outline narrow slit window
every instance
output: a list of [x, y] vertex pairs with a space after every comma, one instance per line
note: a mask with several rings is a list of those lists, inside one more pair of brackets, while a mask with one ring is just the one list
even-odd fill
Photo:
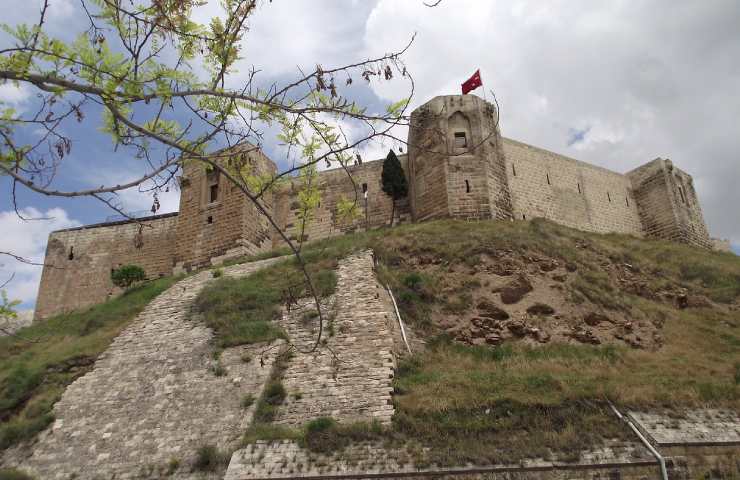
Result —
[[512, 164], [512, 170], [513, 176], [517, 176], [516, 169], [514, 164]]
[[610, 194], [607, 190], [606, 194], [607, 192], [607, 197], [609, 202], [611, 203], [611, 199]]
[[464, 132], [455, 132], [454, 135], [455, 144], [455, 148], [467, 148], [467, 142], [466, 133]]
[[678, 189], [682, 203], [685, 204], [686, 204], [686, 199], [684, 194], [683, 187], [679, 186]]
[[365, 193], [369, 190], [368, 189], [367, 183], [363, 183], [362, 186], [362, 192]]
[[466, 193], [470, 193], [470, 185], [468, 180], [465, 180]]
[[625, 198], [626, 206], [630, 207], [628, 206], [630, 206], [629, 199], [629, 195], [627, 195], [629, 194], [625, 195]]
[[548, 186], [549, 185], [551, 185], [550, 176], [549, 178], [549, 173], [546, 173], [546, 178]]
[[218, 170], [213, 169], [207, 172], [206, 177], [207, 193], [207, 197], [208, 203], [213, 203], [218, 201], [219, 197], [219, 185], [220, 175]]
[[68, 256], [68, 260], [72, 260], [74, 259], [74, 255], [73, 246], [71, 246], [69, 252]]
[[581, 194], [582, 192], [580, 182], [577, 183], [578, 193]]
[[526, 220], [526, 215], [524, 214], [522, 214], [522, 219], [525, 220]]
[[213, 222], [213, 218], [212, 216], [208, 216], [207, 218], [207, 222], [208, 224], [212, 224]]

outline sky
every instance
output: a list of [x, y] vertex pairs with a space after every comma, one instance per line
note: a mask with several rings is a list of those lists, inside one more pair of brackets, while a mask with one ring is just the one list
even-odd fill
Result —
[[[417, 34], [404, 60], [416, 83], [412, 109], [436, 95], [460, 93], [460, 84], [479, 68], [487, 96], [494, 92], [501, 106], [502, 135], [624, 173], [657, 157], [670, 158], [674, 164], [692, 175], [711, 236], [728, 239], [740, 254], [740, 126], [740, 2], [733, 0], [650, 2], [618, 0], [603, 2], [580, 0], [444, 0], [437, 8], [428, 8], [419, 0], [277, 0], [262, 2], [243, 41], [243, 58], [228, 83], [233, 86], [242, 85], [251, 67], [260, 70], [256, 80], [263, 85], [287, 83], [299, 77], [299, 69], [343, 65], [401, 49]], [[92, 199], [63, 199], [19, 191], [18, 201], [23, 220], [12, 210], [9, 181], [0, 177], [0, 251], [9, 251], [41, 263], [50, 230], [105, 221], [114, 212]], [[88, 123], [68, 129], [74, 148], [54, 182], [60, 188], [100, 185], [132, 178], [145, 167], [125, 152], [114, 152], [109, 137], [94, 134], [99, 112], [92, 112]], [[14, 272], [14, 280], [6, 287], [10, 296], [23, 300], [23, 308], [33, 308], [41, 271], [39, 266], [23, 265], [3, 257], [0, 261], [0, 283]], [[77, 0], [51, 0], [48, 32], [66, 40], [87, 27]], [[373, 83], [355, 82], [351, 95], [375, 112], [409, 94], [405, 82]], [[36, 18], [41, 0], [4, 0], [3, 21], [11, 25]], [[32, 108], [36, 91], [0, 84], [0, 99], [21, 111]], [[133, 189], [121, 193], [120, 200], [126, 212], [150, 209], [152, 196]], [[282, 166], [286, 165], [285, 152], [276, 140], [267, 138], [263, 149]], [[195, 21], [206, 22], [219, 12], [218, 2], [213, 0], [193, 13]], [[178, 190], [160, 194], [161, 213], [178, 210]], [[380, 158], [389, 145], [370, 144], [361, 149], [364, 159]], [[7, 37], [0, 36], [0, 47], [7, 46]]]

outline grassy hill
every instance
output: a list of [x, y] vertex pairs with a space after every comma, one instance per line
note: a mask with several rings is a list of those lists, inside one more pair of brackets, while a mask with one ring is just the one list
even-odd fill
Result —
[[[431, 222], [325, 240], [308, 246], [305, 253], [315, 271], [325, 278], [338, 259], [359, 248], [375, 249], [381, 281], [390, 284], [398, 299], [403, 318], [410, 324], [416, 353], [401, 362], [395, 379], [395, 415], [392, 430], [380, 433], [372, 426], [340, 426], [328, 421], [317, 442], [312, 424], [300, 433], [262, 426], [247, 439], [293, 437], [319, 448], [344, 435], [350, 440], [378, 436], [406, 443], [412, 440], [430, 448], [435, 462], [446, 464], [508, 460], [555, 451], [567, 456], [607, 438], [629, 437], [607, 408], [607, 399], [624, 409], [672, 409], [676, 415], [684, 409], [708, 406], [740, 409], [740, 258], [732, 254], [707, 251], [673, 243], [643, 240], [628, 236], [584, 233], [540, 220], [528, 222]], [[230, 308], [265, 312], [265, 295], [278, 299], [281, 291], [298, 280], [298, 271], [287, 261], [248, 279], [228, 280], [203, 292], [198, 302], [203, 313], [223, 318]], [[228, 338], [238, 322], [225, 329], [213, 324], [221, 338]], [[322, 282], [324, 294], [330, 293], [334, 284]], [[224, 295], [227, 290], [261, 294]]]
[[[555, 451], [568, 455], [605, 438], [620, 438], [628, 435], [606, 408], [607, 398], [622, 408], [676, 410], [705, 406], [740, 408], [740, 257], [664, 242], [642, 240], [627, 236], [589, 234], [539, 220], [525, 222], [483, 222], [437, 221], [338, 237], [305, 246], [304, 253], [321, 295], [329, 295], [337, 288], [333, 270], [341, 258], [358, 249], [373, 248], [379, 261], [378, 276], [394, 290], [403, 318], [409, 325], [415, 354], [400, 361], [395, 381], [396, 416], [389, 431], [370, 425], [341, 426], [326, 420], [297, 433], [269, 427], [269, 418], [247, 438], [298, 437], [317, 450], [338, 439], [380, 438], [428, 446], [438, 463], [487, 462]], [[93, 360], [146, 303], [173, 281], [167, 278], [85, 312], [62, 316], [18, 333], [38, 341], [0, 338], [0, 449], [32, 435], [50, 422], [50, 409], [67, 383], [86, 371]], [[288, 286], [300, 284], [301, 278], [294, 262], [288, 259], [244, 279], [218, 279], [196, 299], [196, 309], [215, 331], [214, 349], [286, 336], [273, 324]], [[306, 295], [301, 286], [293, 293]]]

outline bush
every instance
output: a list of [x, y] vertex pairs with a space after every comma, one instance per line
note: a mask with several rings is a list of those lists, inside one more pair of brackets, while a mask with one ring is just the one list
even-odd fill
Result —
[[212, 274], [213, 278], [218, 278], [223, 276], [223, 270], [219, 268], [212, 270]]
[[171, 458], [167, 466], [167, 475], [170, 476], [174, 474], [179, 468], [180, 467], [180, 463], [179, 459], [175, 458]]
[[286, 391], [283, 385], [280, 381], [273, 381], [266, 387], [264, 396], [264, 400], [267, 404], [275, 406], [282, 404], [286, 396]]
[[329, 417], [320, 417], [310, 421], [306, 426], [306, 431], [307, 435], [317, 434], [325, 432], [330, 429], [334, 427], [337, 423], [333, 418]]
[[212, 472], [217, 470], [228, 462], [228, 456], [226, 453], [219, 451], [217, 447], [213, 445], [204, 445], [199, 447], [196, 454], [196, 458], [193, 468], [198, 471], [203, 471]]
[[249, 408], [254, 403], [255, 399], [253, 395], [249, 394], [246, 394], [242, 399], [241, 404], [242, 408]]
[[136, 265], [125, 265], [111, 271], [111, 279], [114, 285], [124, 289], [128, 288], [135, 283], [145, 280], [146, 276], [144, 270], [140, 267]]

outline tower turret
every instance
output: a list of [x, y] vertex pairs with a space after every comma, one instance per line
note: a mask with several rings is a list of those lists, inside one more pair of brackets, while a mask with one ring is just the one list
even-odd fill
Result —
[[410, 198], [413, 218], [417, 220], [451, 217], [472, 219], [511, 218], [511, 202], [506, 178], [505, 165], [497, 119], [498, 113], [493, 105], [474, 95], [449, 95], [436, 97], [412, 112], [409, 135], [409, 158]]

